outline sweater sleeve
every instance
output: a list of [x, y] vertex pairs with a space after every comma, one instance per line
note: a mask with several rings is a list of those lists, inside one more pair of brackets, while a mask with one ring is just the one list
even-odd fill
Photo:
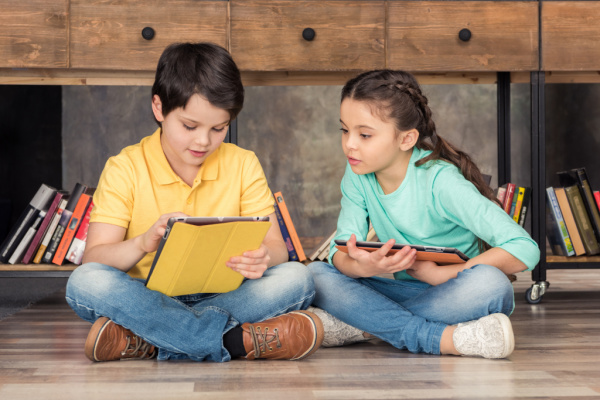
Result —
[[523, 228], [519, 225], [499, 206], [480, 194], [476, 187], [469, 181], [465, 179], [457, 169], [444, 168], [433, 178], [432, 187], [434, 204], [440, 215], [470, 231], [491, 246], [501, 248], [508, 252], [526, 265], [528, 270], [532, 270], [539, 261], [540, 253], [538, 245]]

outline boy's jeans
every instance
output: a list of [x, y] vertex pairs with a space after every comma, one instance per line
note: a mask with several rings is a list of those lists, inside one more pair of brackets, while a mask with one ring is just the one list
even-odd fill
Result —
[[238, 290], [221, 294], [201, 294], [172, 297], [147, 289], [141, 280], [132, 278], [120, 270], [98, 263], [88, 263], [77, 268], [71, 275], [67, 284], [66, 301], [82, 319], [92, 322], [103, 316], [130, 330], [159, 349], [158, 360], [179, 359], [229, 361], [231, 357], [223, 345], [222, 335], [236, 326], [246, 322], [256, 322], [271, 318], [294, 310], [305, 309], [311, 304], [315, 294], [314, 284], [310, 271], [303, 265], [295, 261], [268, 268], [261, 279], [245, 280]]
[[506, 275], [497, 268], [486, 265], [478, 265], [459, 273], [457, 277], [437, 286], [432, 286], [421, 281], [395, 280], [378, 277], [354, 279], [342, 274], [332, 265], [322, 262], [313, 262], [309, 266], [314, 278], [317, 293], [313, 303], [344, 322], [373, 335], [400, 349], [407, 349], [414, 353], [440, 354], [440, 342], [442, 333], [446, 326], [477, 319], [490, 314], [501, 312], [509, 316], [514, 307], [514, 294], [512, 285]]

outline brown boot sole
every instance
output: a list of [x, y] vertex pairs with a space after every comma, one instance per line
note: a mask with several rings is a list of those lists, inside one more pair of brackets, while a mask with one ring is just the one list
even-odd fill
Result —
[[95, 353], [97, 345], [97, 342], [100, 337], [102, 332], [106, 327], [110, 321], [110, 319], [106, 317], [101, 317], [93, 324], [87, 337], [84, 350], [86, 357], [93, 361], [102, 361], [96, 358]]
[[306, 318], [310, 320], [313, 328], [314, 340], [312, 345], [306, 352], [299, 356], [289, 360], [300, 360], [305, 358], [309, 356], [315, 352], [321, 345], [323, 341], [324, 337], [324, 330], [323, 325], [319, 317], [315, 314], [311, 312], [303, 310], [295, 311], [289, 313], [291, 314], [302, 314]]

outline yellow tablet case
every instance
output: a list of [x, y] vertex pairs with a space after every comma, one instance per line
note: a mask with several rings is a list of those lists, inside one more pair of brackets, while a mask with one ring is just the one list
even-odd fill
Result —
[[185, 223], [175, 223], [172, 228], [156, 263], [149, 277], [146, 285], [149, 289], [158, 291], [170, 296], [175, 296], [198, 293], [224, 293], [237, 289], [243, 281], [243, 276], [227, 267], [225, 263], [233, 256], [241, 256], [244, 252], [259, 248], [271, 224], [267, 221], [240, 221], [198, 226]]

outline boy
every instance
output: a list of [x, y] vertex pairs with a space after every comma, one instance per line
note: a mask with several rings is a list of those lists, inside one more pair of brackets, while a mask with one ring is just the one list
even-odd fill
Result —
[[146, 288], [143, 282], [149, 271], [153, 257], [170, 217], [188, 215], [217, 216], [269, 216], [271, 221], [276, 221], [271, 193], [260, 165], [254, 153], [223, 142], [229, 125], [242, 108], [244, 96], [239, 70], [226, 50], [211, 43], [169, 45], [160, 57], [152, 90], [152, 110], [159, 127], [155, 133], [108, 160], [97, 187], [82, 266], [75, 270], [68, 281], [66, 300], [80, 317], [93, 323], [85, 345], [85, 355], [94, 361], [140, 358], [211, 360], [221, 362], [237, 357], [299, 360], [315, 352], [323, 340], [323, 328], [318, 316], [304, 310], [311, 304], [315, 292], [311, 274], [302, 264], [288, 262], [288, 254], [277, 223], [272, 224], [260, 248], [230, 259], [226, 265], [247, 278], [238, 290], [221, 294], [196, 294], [172, 298]]

